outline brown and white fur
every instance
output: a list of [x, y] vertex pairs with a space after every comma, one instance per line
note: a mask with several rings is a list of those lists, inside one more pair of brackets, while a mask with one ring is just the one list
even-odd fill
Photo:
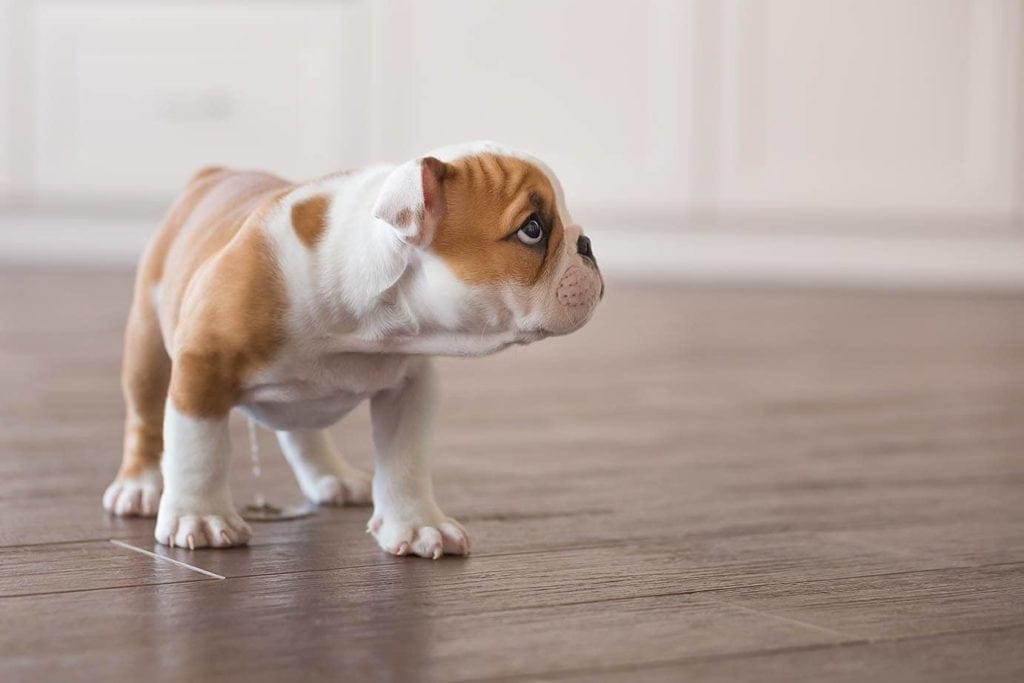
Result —
[[[580, 227], [571, 220], [556, 176], [539, 160], [489, 142], [444, 148], [398, 166], [376, 166], [296, 185], [265, 173], [206, 168], [193, 177], [141, 259], [125, 337], [123, 387], [127, 408], [122, 466], [102, 499], [106, 509], [118, 515], [156, 515], [155, 540], [169, 545], [226, 547], [248, 542], [252, 532], [236, 511], [228, 482], [229, 456], [228, 414], [235, 406], [274, 431], [305, 495], [320, 504], [374, 504], [368, 528], [386, 552], [431, 557], [469, 552], [468, 535], [435, 502], [429, 470], [428, 439], [438, 390], [431, 355], [481, 355], [576, 330], [588, 320], [603, 292], [603, 283]], [[374, 479], [346, 463], [325, 430], [367, 398], [371, 403], [375, 459]], [[531, 245], [519, 228], [534, 215], [543, 226], [543, 240]]]

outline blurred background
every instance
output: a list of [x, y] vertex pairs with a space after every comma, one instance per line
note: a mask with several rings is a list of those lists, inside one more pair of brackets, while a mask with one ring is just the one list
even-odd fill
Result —
[[262, 168], [296, 179], [377, 161], [402, 160], [446, 143], [489, 137], [536, 153], [560, 172], [576, 217], [591, 231], [601, 263], [612, 276], [818, 284], [1019, 287], [1024, 277], [1024, 0], [517, 0], [231, 2], [0, 0], [0, 261], [133, 262], [163, 210], [193, 169], [208, 162]]

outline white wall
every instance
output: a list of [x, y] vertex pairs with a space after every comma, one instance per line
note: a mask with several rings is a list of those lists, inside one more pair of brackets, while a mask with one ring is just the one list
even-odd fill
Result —
[[10, 198], [13, 193], [12, 178], [14, 170], [13, 141], [14, 129], [14, 107], [12, 97], [15, 90], [15, 85], [12, 80], [14, 72], [14, 39], [15, 27], [13, 7], [10, 0], [0, 0], [0, 201]]
[[[624, 273], [805, 281], [1024, 284], [1024, 116], [1024, 0], [518, 0], [239, 2], [0, 0], [25, 15], [26, 35], [0, 52], [0, 91], [31, 108], [24, 132], [13, 122], [5, 168], [28, 169], [6, 183], [23, 186], [36, 209], [61, 205], [68, 211], [165, 202], [191, 167], [213, 161], [265, 167], [299, 177], [379, 159], [401, 159], [456, 140], [491, 137], [537, 152], [558, 169], [577, 217], [584, 219], [607, 266]], [[46, 257], [80, 231], [64, 224], [50, 241], [12, 235], [12, 218], [0, 215], [0, 249]], [[113, 232], [120, 252], [132, 252], [148, 231], [129, 221]], [[0, 124], [14, 110], [0, 106]]]

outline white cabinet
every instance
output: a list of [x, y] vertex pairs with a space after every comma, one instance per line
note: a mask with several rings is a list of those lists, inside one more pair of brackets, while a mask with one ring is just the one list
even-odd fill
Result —
[[448, 0], [444, 2], [387, 2], [388, 60], [382, 79], [390, 106], [378, 123], [388, 132], [380, 137], [392, 157], [463, 138], [492, 137], [542, 153], [562, 175], [571, 201], [592, 219], [681, 229], [687, 222], [717, 222], [742, 231], [755, 224], [801, 222], [801, 229], [885, 229], [892, 224], [948, 228], [951, 221], [974, 230], [1018, 220], [1022, 210], [1023, 6], [1022, 0], [646, 0], [626, 3], [585, 0]]
[[205, 3], [43, 2], [34, 4], [31, 154], [32, 190], [37, 198], [162, 198], [175, 191], [198, 165], [212, 163], [264, 168], [301, 177], [367, 162], [365, 128], [369, 81], [367, 11], [364, 3], [209, 2]]
[[[1024, 241], [1024, 0], [336, 0], [136, 0], [0, 0], [0, 193], [51, 203], [119, 208], [134, 201], [165, 203], [194, 168], [209, 163], [266, 168], [297, 179], [380, 160], [401, 160], [449, 143], [489, 137], [537, 153], [558, 170], [576, 217], [645, 274], [654, 255], [682, 271], [750, 271], [759, 258], [803, 273], [842, 268], [844, 253], [863, 255], [850, 269], [876, 276], [866, 265], [891, 250], [930, 263], [937, 248], [975, 275], [990, 269], [991, 259], [959, 247], [969, 242], [1013, 261]], [[793, 246], [816, 240], [830, 247], [815, 252]], [[707, 238], [717, 241], [710, 252], [693, 251]]]
[[945, 213], [1008, 215], [1020, 206], [1021, 112], [1023, 76], [1021, 71], [1022, 3], [1014, 0], [729, 0], [718, 4], [720, 15], [709, 46], [720, 71], [717, 87], [707, 93], [716, 108], [714, 135], [716, 181], [706, 201], [727, 210], [770, 211]]

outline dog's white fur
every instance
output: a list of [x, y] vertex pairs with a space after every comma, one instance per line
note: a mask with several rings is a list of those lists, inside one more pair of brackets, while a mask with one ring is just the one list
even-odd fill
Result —
[[[554, 303], [554, 284], [532, 289], [510, 283], [480, 286], [460, 282], [439, 258], [418, 246], [430, 219], [398, 227], [387, 219], [403, 209], [422, 217], [424, 201], [418, 160], [397, 166], [379, 166], [302, 185], [285, 197], [264, 221], [283, 280], [287, 298], [286, 341], [273, 363], [246, 381], [237, 407], [265, 426], [277, 430], [281, 447], [305, 495], [318, 503], [370, 502], [370, 478], [346, 463], [325, 430], [365, 399], [370, 399], [377, 467], [372, 482], [373, 515], [368, 527], [382, 548], [392, 553], [437, 558], [443, 553], [465, 554], [470, 549], [467, 532], [435, 503], [429, 468], [429, 434], [436, 403], [437, 381], [430, 355], [479, 355], [576, 329], [588, 319], [594, 306], [567, 312]], [[180, 546], [228, 546], [248, 541], [251, 531], [235, 510], [228, 484], [229, 441], [227, 419], [202, 419], [181, 413], [168, 400], [164, 427], [163, 490], [155, 532], [157, 541]], [[557, 206], [565, 233], [559, 271], [580, 259], [575, 247], [581, 229], [571, 221], [557, 177], [537, 159], [489, 142], [443, 148], [430, 154], [444, 162], [485, 151], [525, 159], [544, 171], [555, 190]], [[291, 206], [314, 195], [331, 196], [327, 227], [315, 251], [299, 242], [289, 220]], [[153, 500], [154, 474], [148, 473], [137, 481], [117, 480], [105, 494], [105, 507], [117, 513], [126, 498]], [[175, 340], [165, 338], [169, 352]]]

